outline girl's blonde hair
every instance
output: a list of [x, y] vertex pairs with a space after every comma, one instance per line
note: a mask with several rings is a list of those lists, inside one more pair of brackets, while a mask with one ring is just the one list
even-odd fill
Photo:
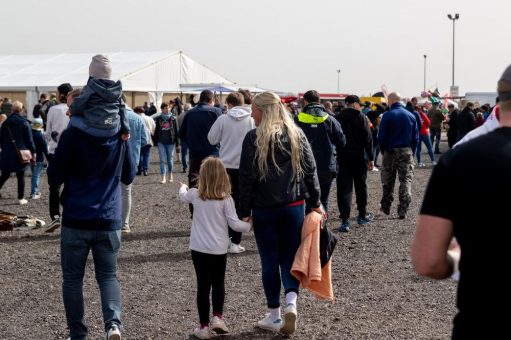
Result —
[[[267, 178], [269, 174], [268, 159], [269, 154], [278, 174], [283, 173], [277, 164], [275, 158], [275, 150], [278, 149], [285, 153], [290, 154], [294, 178], [303, 176], [302, 157], [302, 147], [298, 128], [283, 105], [279, 96], [271, 92], [265, 92], [257, 95], [253, 99], [252, 104], [262, 112], [261, 120], [256, 130], [256, 156], [259, 173], [259, 177], [262, 181]], [[292, 150], [286, 150], [282, 142], [286, 135]]]
[[226, 169], [223, 163], [219, 158], [213, 157], [207, 157], [202, 163], [200, 167], [198, 185], [198, 195], [203, 200], [222, 200], [229, 196], [231, 192], [231, 186]]

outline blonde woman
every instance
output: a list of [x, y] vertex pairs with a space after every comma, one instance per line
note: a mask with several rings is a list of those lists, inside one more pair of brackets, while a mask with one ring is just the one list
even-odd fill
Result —
[[[305, 202], [317, 212], [323, 213], [320, 203], [320, 192], [315, 163], [311, 148], [304, 134], [295, 124], [283, 105], [279, 96], [270, 92], [265, 92], [254, 97], [252, 105], [252, 115], [257, 128], [247, 133], [243, 142], [240, 165], [240, 199], [239, 212], [245, 221], [252, 219], [255, 237], [261, 260], [263, 285], [269, 311], [265, 318], [258, 322], [258, 327], [269, 330], [290, 334], [295, 331], [297, 314], [297, 298], [299, 290], [299, 282], [290, 273], [295, 254], [300, 244]], [[280, 300], [281, 283], [284, 287], [286, 304], [284, 311], [284, 321], [281, 317]]]
[[[193, 205], [194, 209], [190, 239], [190, 247], [197, 280], [197, 303], [200, 325], [193, 332], [194, 336], [200, 339], [211, 339], [210, 328], [218, 334], [230, 333], [223, 319], [223, 311], [225, 295], [225, 276], [227, 256], [229, 241], [228, 226], [239, 232], [249, 232], [251, 225], [238, 219], [233, 199], [230, 194], [231, 186], [225, 166], [219, 158], [209, 157], [202, 162], [199, 172], [198, 188], [189, 189], [182, 182], [179, 191], [179, 196], [182, 201]], [[213, 318], [210, 324], [210, 292], [211, 292]]]

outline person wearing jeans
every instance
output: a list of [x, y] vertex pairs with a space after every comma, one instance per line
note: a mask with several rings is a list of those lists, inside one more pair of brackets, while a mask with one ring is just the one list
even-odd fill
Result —
[[417, 146], [416, 153], [417, 163], [420, 168], [426, 166], [421, 161], [422, 141], [426, 145], [428, 152], [432, 165], [437, 165], [434, 157], [432, 144], [430, 138], [429, 125], [430, 127], [430, 121], [428, 117], [421, 109], [419, 113], [421, 121], [421, 127], [419, 135], [419, 141]]
[[179, 146], [179, 142], [176, 117], [169, 111], [169, 105], [166, 103], [162, 103], [161, 106], [162, 114], [155, 119], [155, 125], [156, 125], [154, 137], [155, 144], [158, 148], [158, 152], [160, 161], [160, 171], [162, 178], [161, 183], [164, 184], [167, 180], [166, 178], [167, 170], [166, 166], [168, 166], [169, 180], [171, 183], [173, 180], [173, 156], [175, 147]]
[[[254, 228], [254, 234], [261, 260], [263, 286], [269, 309], [280, 308], [281, 279], [285, 295], [291, 292], [298, 294], [299, 288], [299, 282], [291, 273], [291, 269], [295, 255], [301, 243], [301, 231], [304, 219], [304, 203], [297, 205], [286, 206], [279, 208], [254, 208], [252, 212], [252, 216]], [[283, 219], [287, 223], [280, 223]]]
[[[305, 204], [313, 210], [324, 215], [320, 200], [320, 191], [313, 151], [304, 133], [294, 122], [283, 105], [279, 96], [270, 92], [265, 92], [255, 96], [252, 103], [252, 116], [257, 127], [246, 134], [242, 146], [239, 171], [239, 214], [246, 221], [252, 219], [256, 241], [261, 261], [263, 286], [269, 313], [256, 325], [263, 329], [281, 332], [288, 335], [294, 333], [296, 327], [299, 286], [298, 280], [291, 276], [290, 271], [295, 255], [300, 243]], [[284, 287], [286, 304], [283, 319], [281, 318], [280, 299], [281, 283]]]
[[160, 172], [162, 176], [162, 183], [165, 183], [166, 179], [167, 169], [168, 168], [169, 177], [169, 181], [172, 182], [174, 177], [172, 176], [173, 170], [173, 157], [175, 148], [175, 144], [165, 144], [159, 143], [157, 147], [160, 161], [159, 162], [160, 168]]
[[136, 165], [130, 150], [130, 143], [121, 139], [120, 133], [107, 137], [98, 137], [74, 127], [70, 127], [62, 132], [58, 147], [48, 167], [48, 181], [57, 186], [64, 185], [62, 200], [61, 263], [63, 280], [62, 287], [67, 323], [70, 339], [75, 340], [87, 339], [87, 328], [84, 321], [83, 280], [88, 254], [92, 251], [96, 279], [100, 290], [105, 334], [107, 340], [120, 340], [122, 324], [121, 319], [121, 297], [119, 283], [116, 276], [117, 260], [121, 243], [122, 210], [121, 187], [120, 183], [127, 185], [131, 184], [136, 174]]
[[121, 243], [121, 230], [84, 230], [68, 228], [64, 225], [61, 232], [61, 262], [63, 277], [63, 298], [71, 339], [87, 339], [87, 328], [84, 321], [83, 279], [88, 255], [92, 251], [97, 282], [100, 290], [104, 325], [121, 324], [121, 305], [120, 286], [116, 276], [117, 266], [117, 259]]
[[36, 156], [35, 160], [31, 164], [32, 175], [31, 180], [31, 188], [30, 199], [39, 199], [40, 197], [39, 187], [41, 174], [44, 167], [44, 157], [48, 158], [48, 149], [46, 141], [43, 132], [43, 122], [42, 118], [35, 118], [32, 122], [32, 134], [34, 142], [36, 152]]
[[154, 134], [155, 128], [155, 123], [153, 119], [149, 116], [145, 115], [143, 107], [137, 106], [132, 110], [144, 121], [145, 142], [141, 144], [139, 156], [138, 168], [137, 175], [142, 175], [147, 176], [149, 167], [150, 155], [151, 148], [153, 145], [152, 135]]

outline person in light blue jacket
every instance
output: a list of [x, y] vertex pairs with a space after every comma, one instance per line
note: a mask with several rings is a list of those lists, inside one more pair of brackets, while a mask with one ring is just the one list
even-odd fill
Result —
[[[130, 108], [126, 106], [126, 117], [128, 121], [130, 130], [130, 137], [129, 142], [131, 155], [137, 168], [140, 160], [140, 153], [141, 147], [148, 144], [147, 136], [145, 130], [145, 125], [142, 117], [138, 115]], [[127, 184], [121, 183], [122, 203], [122, 232], [127, 233], [131, 233], [129, 222], [132, 200], [132, 184]], [[125, 102], [125, 98], [123, 94], [124, 100]]]

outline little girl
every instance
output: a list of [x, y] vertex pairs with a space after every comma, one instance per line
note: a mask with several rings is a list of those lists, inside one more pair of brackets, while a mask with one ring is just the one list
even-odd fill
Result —
[[[239, 232], [249, 232], [252, 224], [238, 220], [233, 199], [230, 195], [231, 187], [226, 169], [221, 160], [213, 157], [208, 157], [202, 162], [199, 173], [198, 188], [189, 189], [185, 184], [181, 183], [179, 191], [179, 198], [184, 202], [193, 204], [194, 210], [192, 222], [190, 241], [190, 247], [197, 278], [197, 303], [199, 315], [200, 327], [194, 328], [193, 335], [200, 339], [211, 339], [210, 329], [218, 334], [225, 334], [230, 333], [222, 317], [225, 294], [225, 276], [228, 246], [229, 246], [228, 226]], [[212, 287], [213, 318], [210, 325], [209, 320], [210, 305], [209, 294]]]

